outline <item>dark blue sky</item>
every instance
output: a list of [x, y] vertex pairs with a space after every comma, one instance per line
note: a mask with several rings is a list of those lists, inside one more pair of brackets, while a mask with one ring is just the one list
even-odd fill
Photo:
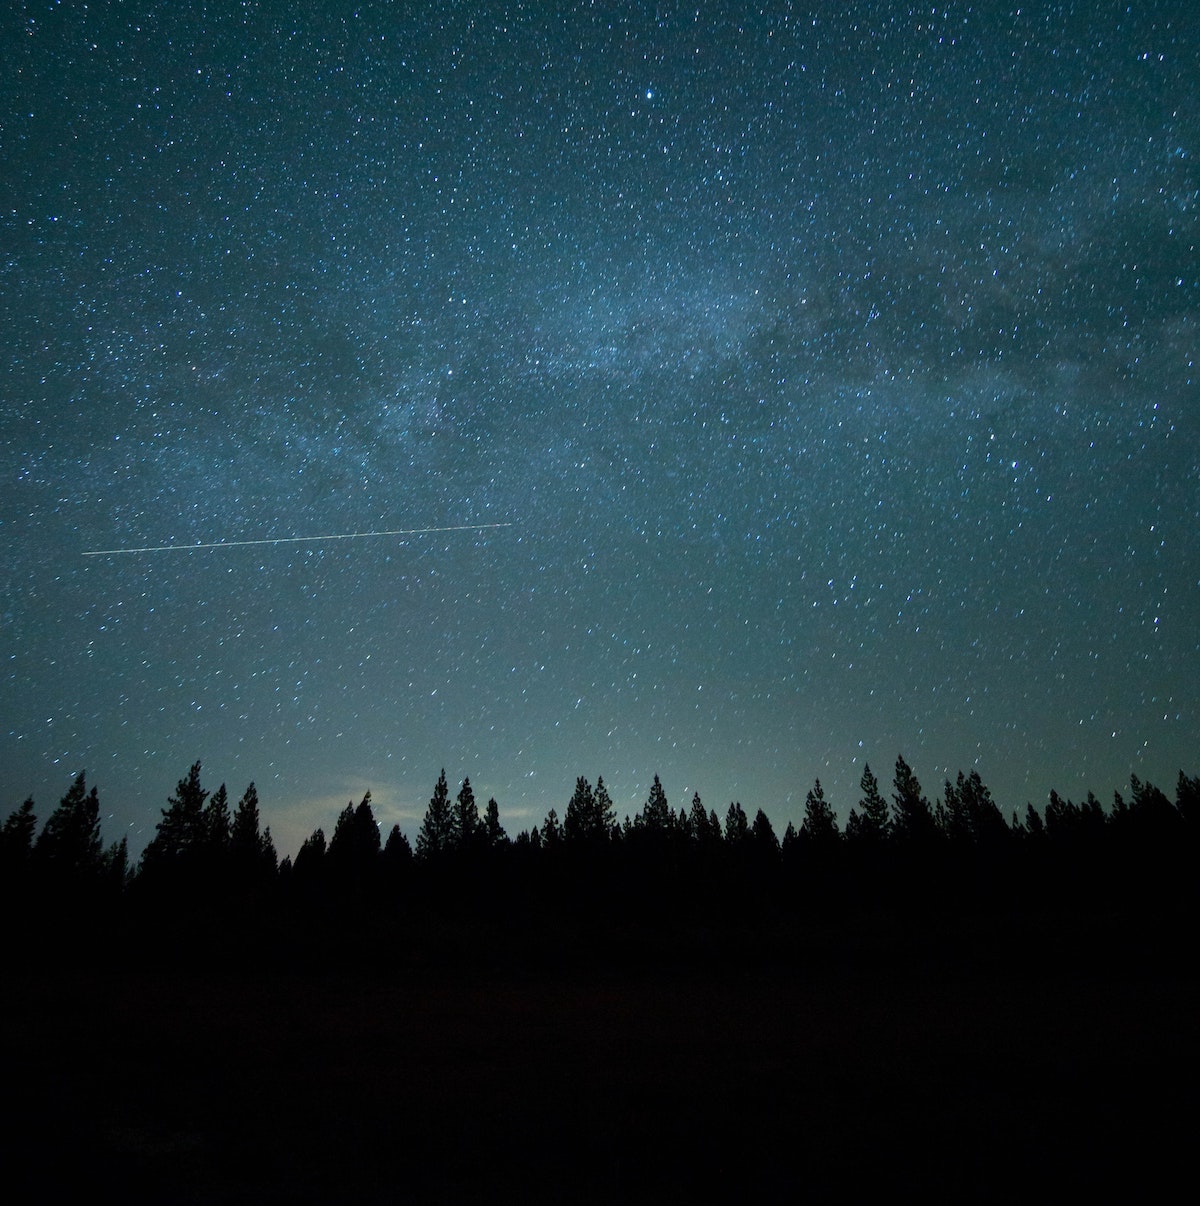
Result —
[[[1181, 5], [702, 6], [481, 4], [300, 6], [269, 1], [237, 5], [22, 3], [3, 19], [0, 311], [0, 533], [3, 537], [0, 808], [33, 793], [44, 816], [81, 768], [100, 789], [106, 835], [142, 848], [173, 785], [195, 758], [236, 796], [252, 778], [283, 853], [370, 787], [381, 823], [415, 831], [440, 768], [498, 800], [510, 833], [563, 809], [578, 775], [605, 776], [621, 814], [639, 808], [657, 771], [673, 805], [763, 807], [781, 832], [817, 776], [844, 817], [867, 759], [885, 782], [902, 751], [932, 796], [960, 768], [977, 767], [1006, 813], [1049, 792], [1108, 795], [1134, 772], [1169, 789], [1179, 769], [1200, 770], [1200, 346], [1200, 36]], [[399, 538], [86, 558], [87, 550], [469, 524], [510, 526]]]

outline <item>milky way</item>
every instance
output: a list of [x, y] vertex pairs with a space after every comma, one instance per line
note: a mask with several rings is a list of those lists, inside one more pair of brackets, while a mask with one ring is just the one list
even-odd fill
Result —
[[[945, 776], [975, 765], [1006, 811], [1058, 791], [1107, 795], [1135, 773], [1170, 788], [1179, 769], [1200, 770], [1200, 437], [1196, 369], [1200, 292], [1200, 36], [1176, 5], [976, 7], [578, 5], [561, 14], [515, 4], [303, 6], [265, 2], [200, 6], [23, 4], [4, 26], [0, 408], [4, 811], [32, 791], [43, 814], [81, 769], [100, 788], [107, 836], [144, 844], [175, 781], [199, 758], [209, 786], [255, 781], [283, 853], [369, 787], [381, 821], [414, 830], [440, 769], [496, 799], [512, 833], [565, 806], [577, 775], [605, 776], [621, 813], [638, 809], [657, 771], [673, 804], [762, 807], [782, 831], [817, 776], [844, 817], [866, 760], [885, 781], [901, 751], [934, 795]], [[457, 528], [347, 544], [254, 544], [280, 535]], [[84, 551], [218, 543], [167, 558], [83, 558]]]

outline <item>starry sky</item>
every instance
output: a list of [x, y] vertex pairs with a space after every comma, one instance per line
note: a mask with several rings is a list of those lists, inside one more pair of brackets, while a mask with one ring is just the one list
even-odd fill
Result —
[[[977, 768], [1006, 814], [1048, 793], [1110, 795], [1135, 773], [1171, 790], [1179, 769], [1200, 770], [1200, 29], [1181, 4], [501, 4], [28, 2], [0, 17], [0, 658], [0, 812], [33, 793], [43, 818], [81, 769], [100, 790], [105, 837], [144, 846], [175, 783], [198, 758], [206, 786], [256, 784], [282, 854], [370, 788], [381, 824], [415, 832], [440, 769], [498, 801], [510, 834], [563, 811], [577, 775], [606, 778], [620, 814], [639, 809], [657, 772], [673, 805], [763, 808], [781, 832], [818, 776], [844, 819], [867, 760], [886, 786], [902, 752], [932, 797], [957, 769]], [[94, 550], [473, 525], [422, 535], [85, 557]]]

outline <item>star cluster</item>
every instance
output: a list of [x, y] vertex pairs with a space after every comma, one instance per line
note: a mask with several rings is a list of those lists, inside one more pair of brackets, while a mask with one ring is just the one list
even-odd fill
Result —
[[[1200, 432], [1196, 379], [1200, 309], [1200, 34], [1176, 6], [776, 5], [433, 5], [240, 3], [95, 5], [28, 2], [6, 20], [0, 278], [0, 529], [4, 537], [1, 785], [12, 807], [31, 790], [44, 807], [85, 767], [110, 815], [105, 834], [145, 844], [172, 784], [195, 758], [235, 791], [254, 778], [283, 852], [369, 786], [381, 819], [414, 830], [441, 766], [497, 800], [512, 832], [563, 806], [577, 775], [605, 775], [621, 811], [636, 811], [657, 771], [677, 808], [696, 790], [718, 810], [735, 798], [786, 825], [817, 776], [844, 817], [867, 759], [884, 779], [901, 751], [932, 792], [960, 767], [977, 766], [1006, 811], [1058, 790], [1110, 792], [1134, 773], [1165, 784], [1195, 766], [1200, 698]], [[476, 524], [477, 531], [84, 559], [85, 550]]]

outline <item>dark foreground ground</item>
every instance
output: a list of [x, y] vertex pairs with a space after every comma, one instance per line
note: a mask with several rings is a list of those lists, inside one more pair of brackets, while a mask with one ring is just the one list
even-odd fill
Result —
[[427, 945], [388, 962], [292, 952], [251, 967], [245, 960], [140, 960], [126, 951], [64, 967], [47, 958], [14, 970], [1, 994], [6, 1201], [109, 1199], [170, 1202], [535, 1201], [826, 1200], [872, 1193], [969, 1202], [1166, 1196], [1193, 1153], [1200, 1058], [1192, 956], [1129, 934], [1111, 943], [1100, 925], [1055, 932], [1051, 923], [1038, 946], [958, 933], [927, 943], [825, 941], [739, 953], [737, 936], [726, 935], [715, 954], [705, 943], [634, 941], [638, 956], [433, 958]]

